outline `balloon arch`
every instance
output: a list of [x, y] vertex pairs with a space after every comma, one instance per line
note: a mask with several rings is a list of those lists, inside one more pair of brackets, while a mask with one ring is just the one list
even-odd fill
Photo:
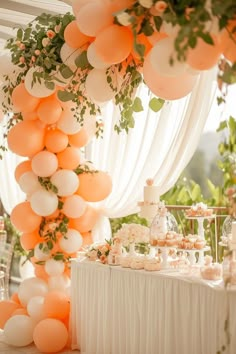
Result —
[[[35, 270], [35, 277], [22, 281], [18, 293], [13, 294], [11, 300], [0, 301], [0, 328], [4, 329], [5, 340], [13, 346], [25, 346], [33, 342], [41, 352], [57, 352], [69, 345], [70, 281], [70, 260], [82, 246], [92, 243], [91, 232], [99, 217], [99, 210], [92, 204], [106, 198], [112, 191], [112, 180], [106, 172], [98, 170], [82, 157], [81, 150], [103, 128], [98, 118], [101, 104], [110, 100], [121, 109], [121, 120], [115, 128], [118, 132], [122, 129], [128, 130], [133, 124], [132, 113], [142, 109], [141, 100], [135, 97], [136, 89], [143, 81], [155, 95], [164, 100], [174, 100], [184, 97], [192, 91], [201, 70], [207, 70], [217, 64], [222, 53], [233, 63], [236, 59], [236, 53], [228, 30], [214, 32], [211, 37], [212, 41], [200, 39], [187, 51], [185, 60], [178, 60], [175, 41], [178, 28], [162, 20], [168, 8], [166, 1], [141, 1], [125, 0], [102, 1], [73, 0], [73, 15], [51, 16], [44, 14], [38, 17], [25, 31], [19, 29], [16, 37], [8, 41], [6, 54], [1, 64], [5, 65], [0, 99], [3, 112], [15, 112], [7, 121], [8, 131], [7, 138], [8, 148], [26, 159], [16, 167], [15, 178], [27, 199], [15, 206], [11, 214], [11, 221], [21, 233], [21, 245], [28, 253]], [[184, 16], [192, 16], [189, 10]]]

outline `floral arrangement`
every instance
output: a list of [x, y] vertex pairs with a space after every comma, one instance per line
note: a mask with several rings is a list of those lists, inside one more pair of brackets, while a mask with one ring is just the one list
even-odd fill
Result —
[[[88, 2], [85, 5], [73, 0], [73, 9], [74, 15], [70, 14], [54, 16], [43, 14], [35, 19], [25, 30], [19, 29], [16, 36], [8, 41], [7, 48], [10, 52], [14, 70], [6, 75], [1, 88], [5, 95], [2, 104], [4, 112], [14, 109], [16, 113], [8, 123], [9, 127], [25, 117], [15, 109], [12, 97], [15, 88], [23, 82], [31, 95], [38, 94], [37, 90], [46, 91], [39, 97], [43, 98], [55, 93], [61, 102], [73, 102], [73, 115], [83, 124], [86, 114], [99, 116], [102, 103], [111, 100], [120, 108], [120, 119], [114, 127], [116, 131], [128, 130], [134, 126], [134, 113], [142, 111], [143, 107], [140, 97], [135, 97], [136, 90], [143, 81], [157, 97], [150, 100], [150, 107], [156, 112], [162, 108], [165, 100], [173, 100], [186, 96], [194, 87], [199, 71], [207, 70], [219, 63], [218, 82], [223, 93], [225, 85], [236, 82], [235, 63], [236, 59], [235, 32], [235, 21], [236, 5], [233, 0], [227, 0], [223, 3], [219, 0], [168, 1], [150, 0], [108, 0], [103, 3]], [[101, 131], [101, 122], [97, 121], [97, 136]], [[114, 41], [117, 50], [113, 50]]]
[[130, 223], [132, 224], [123, 224], [121, 228], [116, 232], [114, 236], [115, 238], [120, 240], [123, 246], [126, 247], [134, 243], [140, 243], [145, 244], [149, 242], [149, 235], [150, 231], [148, 227], [144, 226], [145, 225]]
[[98, 260], [102, 263], [106, 265], [108, 256], [112, 247], [111, 244], [111, 240], [106, 240], [106, 242], [100, 244], [94, 244], [91, 246], [86, 254], [86, 255], [89, 260], [94, 261]]

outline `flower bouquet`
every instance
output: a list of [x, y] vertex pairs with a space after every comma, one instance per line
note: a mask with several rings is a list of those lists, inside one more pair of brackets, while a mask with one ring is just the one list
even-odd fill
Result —
[[89, 260], [94, 261], [99, 260], [101, 263], [106, 264], [109, 253], [111, 249], [111, 240], [105, 240], [105, 242], [104, 243], [94, 244], [91, 246], [86, 255]]

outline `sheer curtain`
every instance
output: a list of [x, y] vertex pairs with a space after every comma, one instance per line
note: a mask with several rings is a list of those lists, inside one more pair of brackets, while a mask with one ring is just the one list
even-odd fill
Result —
[[107, 217], [113, 218], [125, 216], [139, 211], [137, 202], [143, 200], [143, 187], [147, 178], [153, 178], [156, 185], [160, 185], [160, 196], [174, 185], [182, 171], [188, 163], [196, 149], [213, 101], [215, 97], [216, 86], [215, 77], [215, 70], [211, 70], [200, 75], [193, 91], [188, 97], [175, 101], [167, 101], [160, 112], [155, 113], [148, 108], [150, 97], [148, 89], [143, 86], [137, 93], [144, 103], [144, 111], [136, 114], [135, 128], [130, 130], [128, 135], [124, 132], [118, 135], [112, 128], [119, 118], [119, 109], [110, 103], [103, 108], [103, 116], [105, 124], [103, 138], [94, 141], [86, 148], [85, 155], [86, 159], [92, 161], [96, 168], [106, 171], [111, 175], [113, 183], [113, 191], [107, 199], [97, 204], [97, 207], [101, 209], [101, 218], [93, 232], [95, 240], [99, 240], [103, 234], [108, 238], [110, 233]]

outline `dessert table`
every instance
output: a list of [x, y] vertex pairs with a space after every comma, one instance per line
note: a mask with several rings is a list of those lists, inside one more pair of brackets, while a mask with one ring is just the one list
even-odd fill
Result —
[[[73, 259], [72, 265], [71, 322], [72, 349], [80, 349], [81, 354], [215, 354], [227, 343], [224, 323], [229, 309], [229, 329], [232, 334], [236, 334], [236, 291], [224, 291], [222, 282], [204, 280], [196, 276], [189, 276], [172, 271], [149, 272], [142, 270], [125, 269], [118, 266], [110, 266], [86, 260], [80, 261]], [[236, 336], [232, 335], [226, 353], [235, 354], [236, 342]]]

